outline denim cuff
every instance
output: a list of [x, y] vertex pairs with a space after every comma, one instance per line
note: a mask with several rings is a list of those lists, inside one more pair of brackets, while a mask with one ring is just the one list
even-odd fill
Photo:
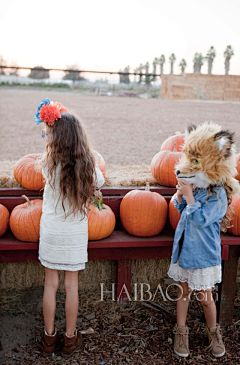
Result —
[[186, 214], [189, 215], [191, 214], [199, 208], [201, 208], [201, 203], [199, 201], [195, 201], [195, 202], [191, 204], [187, 204], [186, 209]]
[[186, 202], [183, 198], [182, 203], [181, 201], [178, 205], [177, 198], [176, 196], [173, 200], [174, 205], [177, 209], [181, 209], [180, 210], [184, 208], [186, 204]]

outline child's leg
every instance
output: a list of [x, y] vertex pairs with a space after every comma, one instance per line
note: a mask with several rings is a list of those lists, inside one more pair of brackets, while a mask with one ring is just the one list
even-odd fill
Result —
[[215, 327], [216, 327], [216, 306], [212, 296], [212, 291], [210, 288], [209, 290], [201, 291], [199, 292], [198, 297], [203, 307], [204, 313], [208, 328]]
[[191, 291], [191, 289], [189, 289], [187, 281], [182, 283], [180, 281], [179, 285], [180, 284], [182, 288], [182, 291], [179, 287], [178, 295], [177, 308], [177, 325], [182, 327], [186, 326], [186, 321], [189, 303], [189, 298]]
[[77, 318], [79, 302], [78, 291], [78, 271], [74, 272], [69, 271], [65, 271], [64, 285], [66, 293], [65, 311], [66, 319], [66, 332], [68, 336], [73, 336], [75, 333]]
[[53, 335], [54, 333], [54, 322], [55, 318], [56, 302], [56, 293], [58, 288], [59, 282], [59, 277], [58, 270], [48, 269], [50, 268], [45, 268], [45, 281], [43, 299], [43, 311], [45, 327], [46, 330], [49, 335]]

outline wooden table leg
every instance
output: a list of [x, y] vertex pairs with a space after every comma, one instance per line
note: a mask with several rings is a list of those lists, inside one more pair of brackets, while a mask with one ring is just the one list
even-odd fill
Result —
[[117, 261], [117, 302], [121, 304], [126, 304], [130, 302], [131, 300], [131, 260], [121, 260]]
[[217, 307], [218, 311], [217, 318], [218, 323], [223, 327], [231, 325], [233, 317], [234, 311], [234, 305], [236, 290], [236, 283], [238, 263], [239, 254], [240, 250], [237, 246], [229, 246], [229, 255], [227, 260], [223, 262], [222, 283], [220, 286], [219, 298], [219, 302], [217, 303]]

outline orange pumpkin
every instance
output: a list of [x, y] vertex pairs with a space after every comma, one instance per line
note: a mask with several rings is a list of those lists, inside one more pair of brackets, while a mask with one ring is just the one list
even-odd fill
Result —
[[151, 171], [153, 176], [160, 185], [162, 185], [170, 187], [175, 187], [177, 184], [177, 180], [175, 172], [175, 166], [178, 162], [182, 156], [184, 154], [181, 152], [177, 152], [176, 147], [176, 143], [175, 143], [173, 151], [165, 150], [161, 151], [156, 154], [152, 160], [151, 165]]
[[8, 210], [4, 205], [0, 204], [0, 236], [1, 236], [6, 233], [7, 230], [9, 225], [9, 218], [10, 214]]
[[168, 205], [164, 197], [158, 193], [149, 191], [149, 185], [147, 182], [146, 190], [133, 190], [127, 193], [122, 200], [120, 207], [120, 218], [123, 226], [126, 231], [131, 234], [135, 236], [145, 237], [149, 237], [154, 236], [160, 233], [163, 229], [166, 223], [168, 209]]
[[227, 230], [230, 233], [234, 235], [240, 236], [240, 195], [236, 195], [238, 194], [232, 196], [231, 208], [232, 207], [234, 211], [233, 217], [231, 221], [231, 223], [233, 226]]
[[106, 177], [106, 165], [104, 160], [101, 154], [98, 152], [94, 150], [94, 153], [96, 158], [96, 162], [99, 168], [103, 174], [104, 178]]
[[239, 152], [236, 156], [236, 166], [238, 173], [235, 177], [236, 179], [240, 181], [240, 154]]
[[89, 205], [90, 210], [88, 214], [88, 240], [99, 240], [107, 237], [113, 232], [116, 223], [116, 219], [114, 214], [111, 208], [103, 203], [102, 193], [99, 191], [95, 191], [95, 198], [92, 202], [90, 206]]
[[181, 216], [177, 209], [174, 205], [173, 200], [177, 193], [175, 193], [172, 197], [169, 203], [169, 221], [171, 226], [175, 231], [176, 229]]
[[14, 176], [17, 181], [25, 188], [29, 190], [40, 190], [44, 188], [44, 180], [42, 174], [42, 168], [41, 159], [43, 154], [37, 153], [32, 153], [34, 154], [30, 154], [23, 157], [17, 161], [14, 167]]
[[37, 242], [39, 241], [40, 221], [42, 213], [42, 200], [37, 199], [30, 201], [24, 194], [23, 196], [27, 202], [16, 206], [13, 210], [10, 216], [10, 227], [13, 234], [19, 241]]
[[168, 150], [173, 151], [175, 143], [176, 143], [176, 149], [178, 152], [182, 152], [182, 148], [184, 144], [185, 140], [185, 135], [180, 133], [181, 132], [177, 133], [176, 131], [176, 134], [172, 136], [171, 136], [162, 143], [160, 151], [161, 150]]

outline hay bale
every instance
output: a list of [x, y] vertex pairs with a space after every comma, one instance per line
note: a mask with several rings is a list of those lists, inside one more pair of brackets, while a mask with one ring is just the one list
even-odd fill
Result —
[[[145, 164], [137, 165], [118, 165], [110, 164], [107, 168], [105, 182], [104, 186], [144, 186], [148, 181], [150, 186], [159, 185], [153, 177], [152, 177], [150, 165]], [[22, 186], [15, 180], [13, 173], [13, 168], [16, 161], [0, 161], [0, 187], [3, 188], [18, 187]]]

